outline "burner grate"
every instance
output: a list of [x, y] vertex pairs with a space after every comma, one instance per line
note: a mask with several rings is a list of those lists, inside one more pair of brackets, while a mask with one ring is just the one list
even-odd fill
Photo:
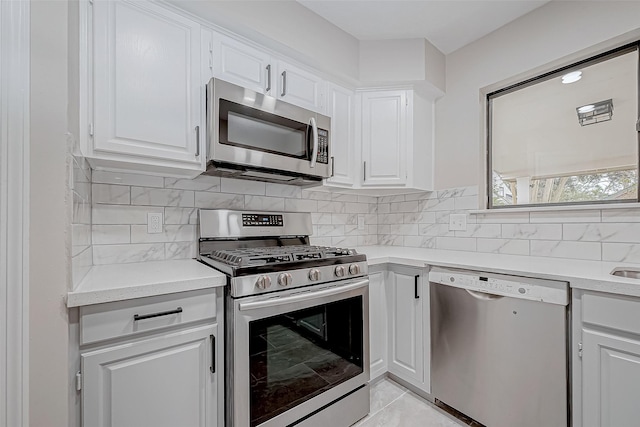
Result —
[[303, 261], [315, 259], [331, 258], [356, 254], [355, 250], [332, 247], [300, 245], [294, 245], [296, 246], [262, 247], [235, 249], [213, 250], [209, 256], [212, 259], [220, 261], [226, 264], [239, 267], [250, 266], [275, 264], [287, 262]]

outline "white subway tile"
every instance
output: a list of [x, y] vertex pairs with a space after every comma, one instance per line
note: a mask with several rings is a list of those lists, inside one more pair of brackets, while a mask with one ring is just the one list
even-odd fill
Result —
[[164, 224], [198, 224], [198, 209], [196, 208], [165, 207]]
[[130, 225], [92, 225], [92, 232], [93, 244], [125, 244], [130, 243]]
[[165, 243], [165, 259], [192, 259], [196, 257], [197, 253], [197, 244], [194, 240], [193, 242], [179, 242]]
[[259, 196], [245, 195], [245, 209], [250, 210], [278, 211], [284, 211], [285, 199], [280, 197], [271, 197]]
[[311, 199], [284, 199], [284, 211], [305, 212], [315, 212], [319, 211], [318, 206], [319, 201]]
[[381, 203], [386, 203], [403, 202], [406, 200], [404, 195], [400, 194], [402, 195], [392, 195], [382, 196], [378, 198], [378, 202]]
[[477, 196], [466, 196], [462, 197], [455, 197], [454, 202], [455, 210], [471, 210], [479, 208], [479, 201]]
[[164, 243], [157, 243], [155, 244], [137, 244], [115, 245], [93, 245], [93, 259], [95, 265], [108, 264], [115, 264], [154, 261], [165, 259]]
[[385, 213], [383, 214], [389, 213], [391, 212], [390, 207], [391, 206], [390, 203], [381, 203], [383, 204], [378, 204], [378, 213], [381, 214]]
[[351, 248], [358, 245], [358, 236], [353, 235], [355, 236], [340, 236], [332, 237], [331, 240], [331, 244], [332, 246], [341, 247]]
[[268, 196], [288, 198], [301, 198], [302, 190], [301, 188], [296, 186], [288, 185], [273, 183], [266, 183], [266, 195]]
[[393, 213], [389, 214], [378, 214], [378, 224], [403, 224], [403, 218], [404, 220], [403, 214], [396, 213]]
[[640, 223], [598, 223], [594, 224], [563, 224], [563, 240], [586, 241], [613, 242], [628, 243], [636, 243], [640, 242]]
[[312, 212], [312, 223], [315, 225], [319, 225], [323, 224], [327, 225], [332, 223], [332, 214], [330, 213], [326, 213]]
[[432, 248], [432, 249], [436, 247], [436, 237], [426, 236], [404, 236], [404, 246], [413, 247], [428, 248]]
[[377, 204], [378, 202], [378, 198], [373, 196], [359, 195], [357, 197], [357, 201], [361, 203], [370, 203]]
[[221, 182], [221, 178], [207, 175], [201, 175], [193, 179], [164, 178], [164, 188], [171, 189], [190, 190], [199, 191], [220, 192]]
[[404, 213], [419, 212], [418, 204], [419, 205], [418, 201], [410, 201], [408, 202], [403, 202], [391, 203], [391, 212], [398, 213]]
[[421, 209], [423, 210], [435, 211], [454, 210], [455, 208], [455, 198], [437, 198], [435, 199], [430, 199], [420, 202], [425, 206]]
[[419, 192], [415, 193], [405, 194], [405, 200], [408, 201], [425, 200], [431, 198], [435, 198], [437, 194], [434, 192]]
[[158, 189], [142, 187], [131, 187], [131, 204], [141, 206], [169, 206], [190, 207], [194, 207], [194, 192], [185, 190], [162, 189]]
[[356, 224], [357, 226], [358, 219], [358, 215], [356, 214], [331, 214], [331, 224]]
[[72, 284], [74, 291], [80, 282], [86, 275], [89, 271], [93, 265], [93, 251], [92, 247], [88, 247], [84, 250], [72, 258]]
[[502, 254], [525, 255], [529, 255], [529, 241], [527, 240], [484, 238], [477, 238], [477, 251], [480, 252]]
[[496, 223], [500, 224], [513, 223], [529, 223], [529, 212], [523, 212], [513, 211], [509, 212], [505, 211], [498, 212], [494, 212], [486, 214], [475, 214], [474, 216], [476, 217], [477, 223]]
[[419, 234], [422, 235], [434, 237], [440, 236], [441, 237], [454, 237], [455, 233], [449, 230], [449, 224], [441, 224], [435, 223], [437, 224], [419, 224]]
[[436, 237], [436, 248], [446, 250], [471, 251], [476, 251], [476, 239], [474, 238], [443, 237]]
[[552, 257], [591, 260], [601, 260], [601, 244], [594, 242], [553, 241], [537, 240], [530, 240], [530, 256]]
[[357, 241], [357, 246], [363, 246], [378, 245], [378, 238], [377, 234], [375, 235], [366, 235], [358, 236]]
[[563, 233], [561, 224], [502, 224], [502, 237], [508, 239], [524, 239], [547, 240], [561, 240]]
[[601, 221], [601, 217], [600, 210], [574, 210], [569, 211], [550, 211], [530, 212], [530, 223], [574, 223], [585, 222], [589, 223]]
[[114, 204], [130, 204], [130, 187], [122, 185], [98, 184], [92, 184], [92, 199], [93, 203]]
[[467, 230], [454, 231], [455, 237], [465, 237], [488, 238], [501, 238], [501, 224], [467, 224]]
[[162, 188], [164, 184], [164, 181], [162, 177], [139, 174], [112, 172], [94, 170], [92, 176], [92, 182], [97, 183], [138, 186], [145, 187], [153, 187]]
[[212, 209], [244, 209], [245, 197], [241, 194], [230, 194], [206, 192], [195, 192], [195, 206], [199, 208]]
[[332, 196], [332, 201], [351, 202], [358, 202], [358, 196], [354, 194], [333, 193]]
[[317, 225], [317, 237], [328, 237], [341, 236], [345, 235], [345, 225]]
[[320, 200], [330, 201], [332, 197], [331, 193], [324, 191], [302, 190], [301, 194], [301, 198], [305, 199]]
[[640, 244], [616, 243], [602, 243], [602, 261], [640, 263]]
[[316, 208], [318, 212], [343, 213], [347, 213], [346, 206], [346, 202], [341, 202], [322, 200], [318, 200], [317, 203], [317, 208]]
[[385, 246], [403, 246], [404, 242], [404, 236], [399, 235], [387, 234], [382, 234], [378, 236], [378, 238], [379, 244]]
[[164, 207], [118, 205], [96, 204], [92, 210], [92, 221], [94, 225], [111, 224], [147, 224], [147, 213], [160, 213], [164, 214]]
[[131, 225], [131, 243], [157, 243], [195, 241], [196, 239], [196, 225], [170, 225], [164, 224], [162, 233], [147, 233], [147, 225]]
[[225, 193], [249, 195], [266, 195], [266, 186], [265, 182], [246, 180], [227, 178], [221, 178], [221, 192]]
[[603, 209], [601, 212], [601, 217], [602, 222], [614, 222], [623, 223], [636, 222], [640, 222], [640, 209], [637, 208], [633, 209]]
[[[346, 202], [345, 205], [346, 205], [345, 209], [347, 213], [362, 213], [360, 214], [372, 213], [369, 204], [350, 202]], [[371, 205], [374, 206], [376, 205]], [[375, 208], [374, 211], [375, 213]]]

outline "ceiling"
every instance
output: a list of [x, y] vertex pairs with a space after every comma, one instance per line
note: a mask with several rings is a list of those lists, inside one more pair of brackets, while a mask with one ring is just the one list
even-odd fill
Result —
[[527, 13], [545, 4], [550, 0], [412, 0], [296, 0], [301, 4], [316, 13], [359, 40], [426, 38], [441, 51], [446, 54], [450, 53], [482, 37]]

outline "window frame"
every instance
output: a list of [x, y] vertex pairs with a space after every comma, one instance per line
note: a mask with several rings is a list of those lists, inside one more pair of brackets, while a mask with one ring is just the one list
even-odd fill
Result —
[[[640, 203], [640, 39], [575, 62], [554, 69], [524, 80], [490, 92], [485, 95], [486, 127], [485, 173], [486, 209], [496, 211], [523, 208], [558, 207], [576, 207], [592, 205], [605, 205], [635, 203]], [[509, 205], [493, 205], [493, 179], [492, 156], [492, 123], [493, 115], [491, 99], [555, 78], [572, 71], [577, 71], [584, 67], [603, 62], [634, 51], [637, 53], [638, 66], [637, 71], [637, 100], [636, 145], [636, 174], [638, 181], [635, 199], [617, 200], [600, 200], [569, 202], [543, 203], [533, 203]]]

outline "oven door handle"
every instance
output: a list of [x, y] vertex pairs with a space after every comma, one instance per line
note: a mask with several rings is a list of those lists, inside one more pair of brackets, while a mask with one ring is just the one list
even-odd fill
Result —
[[352, 284], [329, 288], [324, 290], [307, 292], [302, 293], [286, 297], [273, 297], [266, 300], [242, 303], [238, 306], [240, 311], [246, 311], [295, 303], [306, 301], [318, 298], [331, 296], [347, 292], [367, 286], [370, 280], [366, 279]]

